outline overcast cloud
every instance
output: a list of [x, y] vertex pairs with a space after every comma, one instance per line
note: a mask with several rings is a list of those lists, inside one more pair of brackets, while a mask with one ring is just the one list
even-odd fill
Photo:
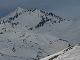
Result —
[[0, 18], [6, 15], [11, 12], [18, 7], [21, 7], [29, 9], [32, 8], [37, 8], [51, 12], [55, 13], [55, 14], [59, 15], [64, 18], [68, 19], [72, 19], [79, 18], [80, 14], [80, 0], [0, 0]]

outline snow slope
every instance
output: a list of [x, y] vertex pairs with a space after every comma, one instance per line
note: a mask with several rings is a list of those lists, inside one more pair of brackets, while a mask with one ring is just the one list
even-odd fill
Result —
[[[22, 60], [22, 58], [26, 58], [23, 60], [30, 59], [30, 60], [34, 59], [38, 60], [39, 59], [52, 54], [53, 53], [59, 52], [58, 51], [63, 49], [68, 46], [69, 46], [69, 43], [68, 42], [59, 40], [59, 38], [58, 38], [54, 36], [54, 37], [50, 35], [46, 34], [42, 34], [38, 33], [40, 34], [36, 33], [24, 32], [17, 31], [15, 32], [7, 32], [3, 34], [0, 34], [0, 53], [4, 55], [2, 56], [5, 57], [0, 59], [4, 60], [3, 59], [5, 60], [6, 59], [5, 56], [7, 57], [8, 55], [8, 59], [11, 60], [12, 60], [11, 56], [12, 57], [16, 58], [15, 57], [15, 56], [20, 58], [20, 56]], [[16, 60], [18, 59], [12, 59], [15, 60]], [[1, 54], [0, 56], [2, 57]], [[52, 51], [49, 51], [50, 50]]]
[[40, 60], [80, 60], [80, 44], [77, 45], [73, 47], [69, 50], [65, 49], [64, 50], [50, 56], [42, 59]]

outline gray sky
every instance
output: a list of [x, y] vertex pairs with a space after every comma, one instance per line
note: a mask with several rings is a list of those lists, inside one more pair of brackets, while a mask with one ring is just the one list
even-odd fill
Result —
[[74, 19], [79, 18], [80, 14], [80, 0], [0, 0], [0, 18], [8, 14], [18, 7], [21, 7], [29, 9], [32, 8], [36, 8], [44, 10], [50, 12], [52, 12], [64, 18], [69, 19]]

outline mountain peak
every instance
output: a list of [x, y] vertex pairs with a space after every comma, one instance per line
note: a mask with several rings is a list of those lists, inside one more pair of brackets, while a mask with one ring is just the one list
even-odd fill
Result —
[[[13, 11], [13, 12], [8, 15], [7, 17], [3, 19], [4, 20], [5, 19], [5, 20], [10, 20], [11, 21], [11, 20], [15, 20], [17, 18], [17, 21], [23, 23], [23, 26], [25, 24], [25, 25], [30, 25], [30, 27], [33, 27], [34, 26], [34, 28], [38, 28], [44, 26], [47, 23], [47, 24], [59, 23], [64, 20], [60, 17], [50, 12], [46, 12], [46, 11], [41, 10], [37, 8], [31, 8], [31, 9], [24, 9], [20, 7], [17, 7], [18, 8]], [[33, 24], [29, 24], [30, 23], [33, 22], [34, 19], [34, 23]], [[26, 24], [26, 23], [24, 23], [24, 22], [30, 22]], [[20, 19], [22, 19], [20, 20]], [[22, 21], [22, 20], [24, 20]], [[25, 21], [23, 22], [23, 21]]]
[[22, 7], [18, 7], [14, 10], [18, 13], [24, 11], [26, 9], [20, 8]]
[[17, 7], [17, 9], [24, 9], [21, 7]]

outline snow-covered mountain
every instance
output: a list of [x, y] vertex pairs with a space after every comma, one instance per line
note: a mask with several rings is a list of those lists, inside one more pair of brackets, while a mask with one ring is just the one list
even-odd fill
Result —
[[73, 47], [69, 47], [57, 53], [47, 57], [40, 60], [80, 60], [80, 44], [77, 44], [77, 45]]
[[[19, 30], [25, 30], [23, 31], [27, 30], [30, 31], [28, 30], [39, 33], [44, 33], [49, 34], [53, 36], [54, 35], [60, 38], [70, 41], [70, 43], [74, 45], [78, 43], [80, 38], [79, 37], [80, 34], [79, 31], [80, 28], [79, 27], [80, 21], [76, 19], [77, 20], [67, 20], [60, 17], [50, 12], [43, 11], [36, 8], [32, 9], [25, 9], [18, 7], [17, 9], [8, 15], [0, 19], [1, 22], [0, 23], [4, 25], [6, 22], [6, 26], [7, 25], [11, 27], [10, 31], [12, 29], [13, 31], [12, 26], [16, 31], [16, 29]], [[8, 29], [9, 31], [9, 28]]]
[[80, 21], [78, 20], [67, 20], [60, 17], [50, 12], [45, 12], [47, 11], [40, 10], [36, 8], [32, 9], [24, 9], [19, 7], [16, 9], [11, 13], [4, 17], [0, 19], [0, 59], [3, 60], [7, 60], [5, 59], [10, 60], [38, 60], [42, 58], [55, 53], [61, 50], [63, 50], [63, 49], [80, 42], [79, 39], [79, 33], [80, 35], [79, 31], [80, 27], [79, 26]]

